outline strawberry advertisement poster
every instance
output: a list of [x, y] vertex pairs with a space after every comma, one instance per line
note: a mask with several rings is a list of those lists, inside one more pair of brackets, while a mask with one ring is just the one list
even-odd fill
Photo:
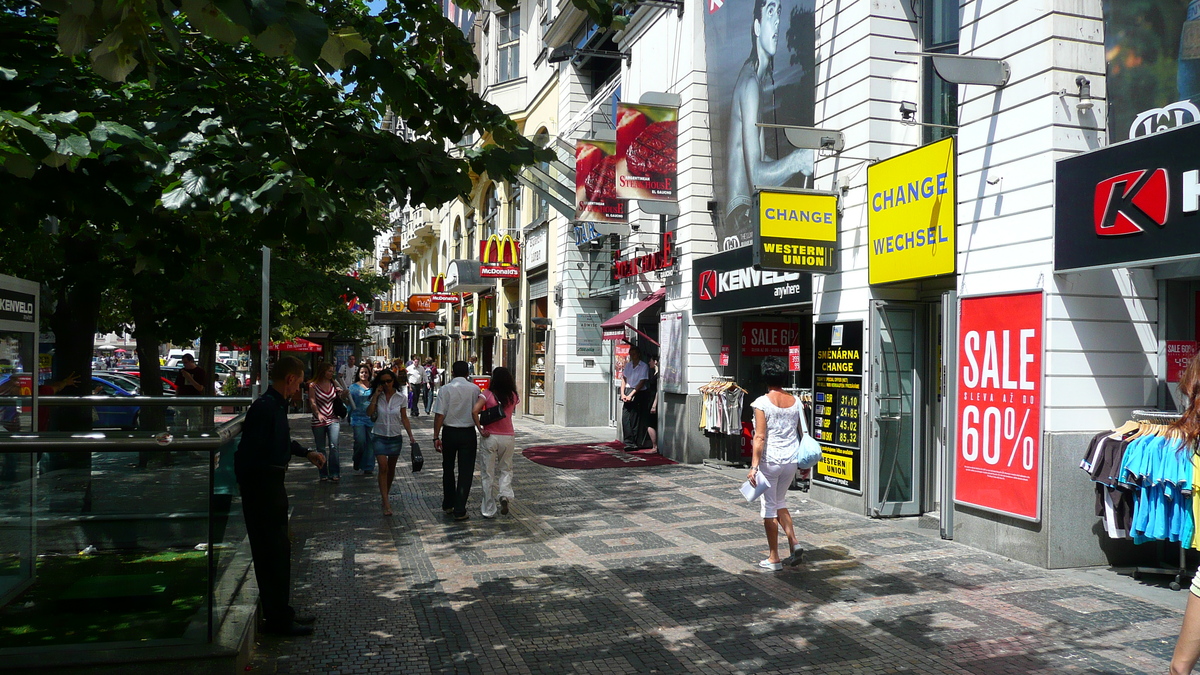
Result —
[[575, 221], [622, 223], [627, 222], [627, 202], [616, 195], [616, 166], [618, 161], [615, 142], [592, 140], [578, 140], [576, 146], [576, 204]]
[[616, 174], [616, 193], [619, 198], [662, 201], [673, 201], [677, 200], [678, 107], [619, 103], [617, 115]]

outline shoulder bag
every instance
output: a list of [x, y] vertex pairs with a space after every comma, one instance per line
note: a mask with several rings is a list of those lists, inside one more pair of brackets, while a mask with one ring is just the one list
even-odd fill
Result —
[[486, 408], [481, 412], [479, 417], [481, 426], [487, 426], [496, 422], [506, 417], [503, 407], [495, 397], [489, 392], [488, 396], [491, 396], [491, 400], [497, 401], [495, 405]]
[[822, 454], [822, 450], [820, 444], [810, 435], [808, 431], [805, 411], [801, 402], [798, 398], [795, 404], [800, 406], [800, 429], [802, 433], [799, 450], [797, 454], [797, 462], [798, 468], [803, 470], [812, 468], [820, 461]]

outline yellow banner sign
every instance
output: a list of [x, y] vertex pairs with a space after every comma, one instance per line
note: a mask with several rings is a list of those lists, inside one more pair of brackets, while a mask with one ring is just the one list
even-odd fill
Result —
[[754, 264], [764, 270], [828, 273], [836, 271], [837, 205], [837, 194], [780, 192], [763, 190], [756, 193], [758, 226], [756, 230]]
[[954, 138], [950, 137], [867, 167], [868, 209], [869, 283], [878, 284], [954, 273], [956, 268], [956, 179]]

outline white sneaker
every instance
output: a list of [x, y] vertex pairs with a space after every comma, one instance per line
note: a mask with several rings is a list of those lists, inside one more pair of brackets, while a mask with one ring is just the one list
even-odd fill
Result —
[[774, 571], [778, 571], [782, 570], [783, 566], [783, 562], [772, 562], [768, 559], [764, 559], [759, 563], [759, 567], [767, 570]]

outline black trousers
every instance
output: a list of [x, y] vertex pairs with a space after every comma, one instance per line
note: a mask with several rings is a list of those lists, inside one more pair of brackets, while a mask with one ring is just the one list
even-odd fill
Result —
[[[442, 426], [443, 483], [443, 509], [453, 509], [455, 516], [466, 514], [466, 507], [472, 484], [477, 452], [477, 438], [475, 429]], [[455, 464], [457, 460], [457, 481], [455, 473]]]
[[420, 410], [427, 386], [424, 384], [417, 384], [415, 385], [410, 385], [412, 388], [412, 398], [410, 406], [410, 410], [414, 416], [419, 416]]
[[626, 449], [640, 449], [652, 447], [647, 430], [649, 419], [650, 397], [647, 392], [639, 391], [634, 396], [633, 400], [623, 404], [622, 421], [623, 441]]
[[296, 613], [289, 603], [290, 587], [290, 541], [288, 535], [288, 499], [284, 483], [284, 471], [254, 474], [239, 480], [243, 513], [249, 538], [264, 620], [269, 629], [285, 628], [291, 625]]

